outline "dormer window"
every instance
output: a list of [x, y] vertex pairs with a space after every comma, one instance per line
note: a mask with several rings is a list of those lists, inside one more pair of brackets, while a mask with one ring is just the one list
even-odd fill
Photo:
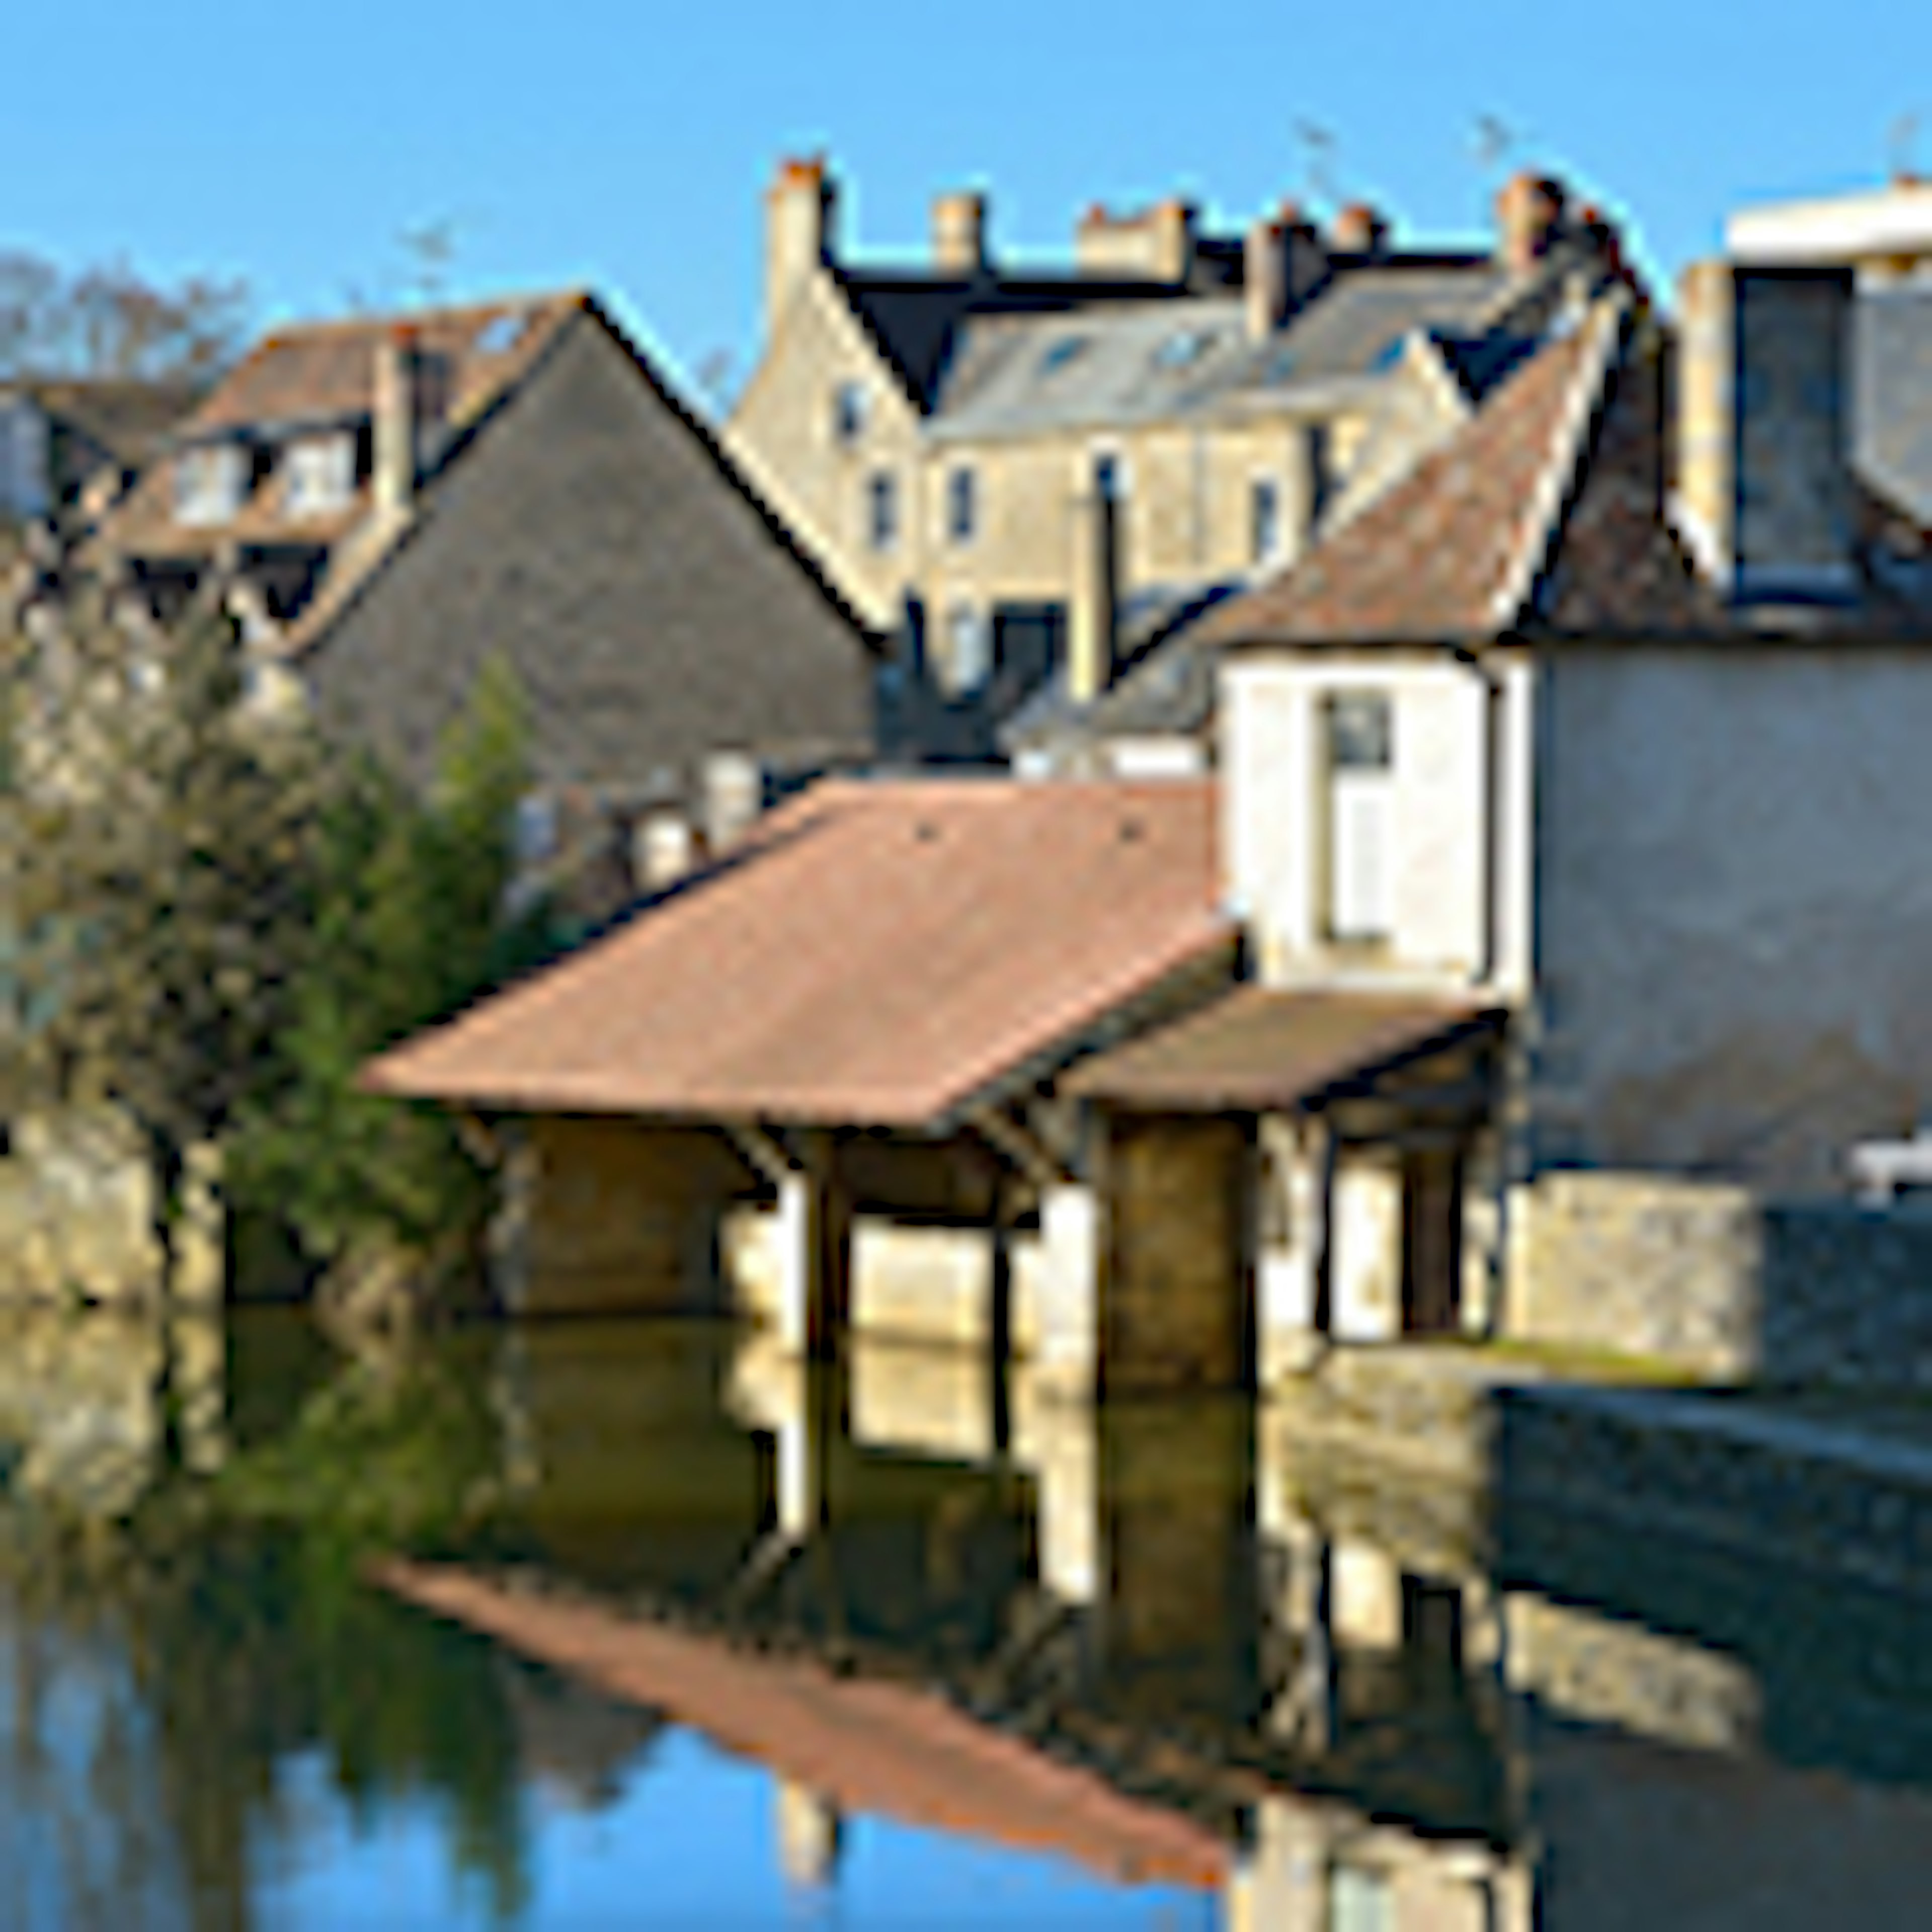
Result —
[[174, 473], [176, 517], [181, 524], [213, 526], [232, 520], [242, 507], [251, 471], [248, 452], [238, 443], [202, 445], [183, 452], [175, 459]]
[[832, 428], [834, 440], [840, 447], [849, 447], [856, 443], [864, 434], [868, 412], [868, 399], [864, 384], [855, 380], [840, 382], [833, 392], [832, 400]]
[[302, 437], [289, 445], [283, 460], [283, 508], [288, 517], [301, 518], [329, 514], [345, 507], [353, 495], [356, 474], [356, 443], [350, 434]]

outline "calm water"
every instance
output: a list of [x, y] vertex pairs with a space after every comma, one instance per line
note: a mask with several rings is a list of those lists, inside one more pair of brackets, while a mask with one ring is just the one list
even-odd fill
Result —
[[158, 1334], [106, 1321], [0, 1322], [0, 1927], [10, 1928], [1018, 1925], [1462, 1932], [1671, 1927], [1922, 1927], [1932, 1922], [1932, 1643], [1916, 1607], [1489, 1508], [1484, 1498], [1387, 1479], [1299, 1450], [1274, 1417], [1229, 1402], [1130, 1407], [1095, 1418], [951, 1359], [865, 1348], [844, 1373], [812, 1378], [722, 1328], [580, 1323], [346, 1358], [286, 1316]]

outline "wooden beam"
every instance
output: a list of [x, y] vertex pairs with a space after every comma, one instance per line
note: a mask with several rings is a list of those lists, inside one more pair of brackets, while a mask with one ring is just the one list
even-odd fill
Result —
[[967, 1118], [975, 1131], [1036, 1189], [1040, 1190], [1061, 1184], [1073, 1177], [1030, 1131], [1002, 1110], [986, 1106], [974, 1110]]
[[784, 1147], [765, 1129], [750, 1123], [724, 1123], [722, 1130], [753, 1170], [775, 1187], [800, 1172], [798, 1164], [790, 1158]]

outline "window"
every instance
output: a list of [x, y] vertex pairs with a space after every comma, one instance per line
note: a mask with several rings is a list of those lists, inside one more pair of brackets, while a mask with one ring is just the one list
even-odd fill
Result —
[[1338, 693], [1329, 700], [1325, 718], [1328, 800], [1328, 927], [1331, 938], [1341, 941], [1370, 941], [1388, 938], [1393, 927], [1393, 724], [1391, 702], [1386, 693]]
[[1156, 366], [1164, 370], [1172, 371], [1184, 369], [1198, 360], [1210, 346], [1213, 338], [1205, 331], [1190, 329], [1180, 331], [1165, 338], [1155, 350], [1153, 359]]
[[1361, 1866], [1337, 1862], [1330, 1869], [1328, 1905], [1328, 1932], [1394, 1932], [1395, 1920], [1393, 1891], [1386, 1874]]
[[832, 402], [832, 428], [835, 442], [841, 447], [850, 447], [859, 441], [865, 431], [868, 412], [868, 400], [864, 384], [855, 380], [839, 383], [834, 391]]
[[1094, 490], [1096, 496], [1107, 502], [1118, 502], [1124, 494], [1127, 485], [1124, 460], [1113, 453], [1102, 452], [1095, 455], [1093, 467]]
[[230, 521], [240, 509], [250, 475], [249, 454], [239, 443], [209, 444], [188, 449], [177, 458], [175, 469], [176, 514], [180, 522], [194, 524], [214, 524]]
[[944, 685], [950, 694], [960, 695], [976, 689], [986, 682], [992, 671], [991, 631], [984, 614], [970, 603], [955, 604], [948, 613], [946, 662], [943, 668]]
[[963, 466], [954, 468], [948, 475], [946, 500], [946, 526], [949, 538], [956, 544], [970, 543], [975, 534], [976, 518], [976, 476], [972, 469]]
[[1280, 553], [1281, 544], [1280, 487], [1273, 478], [1261, 478], [1252, 480], [1250, 490], [1250, 560], [1259, 565], [1274, 560]]
[[893, 548], [897, 536], [897, 502], [896, 480], [890, 472], [878, 472], [868, 478], [866, 514], [868, 542], [874, 550], [884, 553]]
[[346, 506], [354, 493], [356, 446], [351, 434], [341, 434], [304, 437], [290, 443], [284, 458], [283, 505], [287, 515], [297, 518], [328, 513]]
[[476, 334], [471, 346], [478, 355], [493, 356], [506, 353], [515, 348], [524, 335], [530, 319], [526, 311], [514, 310], [499, 314], [487, 320]]
[[1088, 346], [1087, 338], [1075, 335], [1058, 337], [1042, 351], [1039, 364], [1039, 373], [1044, 376], [1055, 374], [1081, 356]]

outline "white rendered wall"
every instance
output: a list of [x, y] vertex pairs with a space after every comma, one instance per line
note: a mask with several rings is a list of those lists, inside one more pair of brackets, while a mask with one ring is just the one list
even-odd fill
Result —
[[[1491, 709], [1504, 705], [1480, 672], [1450, 659], [1370, 650], [1360, 653], [1243, 657], [1224, 669], [1222, 706], [1225, 886], [1232, 907], [1250, 920], [1262, 978], [1276, 985], [1366, 977], [1414, 986], [1464, 987], [1486, 977], [1492, 970], [1489, 911]], [[1332, 946], [1328, 935], [1325, 703], [1335, 693], [1384, 692], [1393, 705], [1393, 924], [1386, 943], [1369, 951]]]

